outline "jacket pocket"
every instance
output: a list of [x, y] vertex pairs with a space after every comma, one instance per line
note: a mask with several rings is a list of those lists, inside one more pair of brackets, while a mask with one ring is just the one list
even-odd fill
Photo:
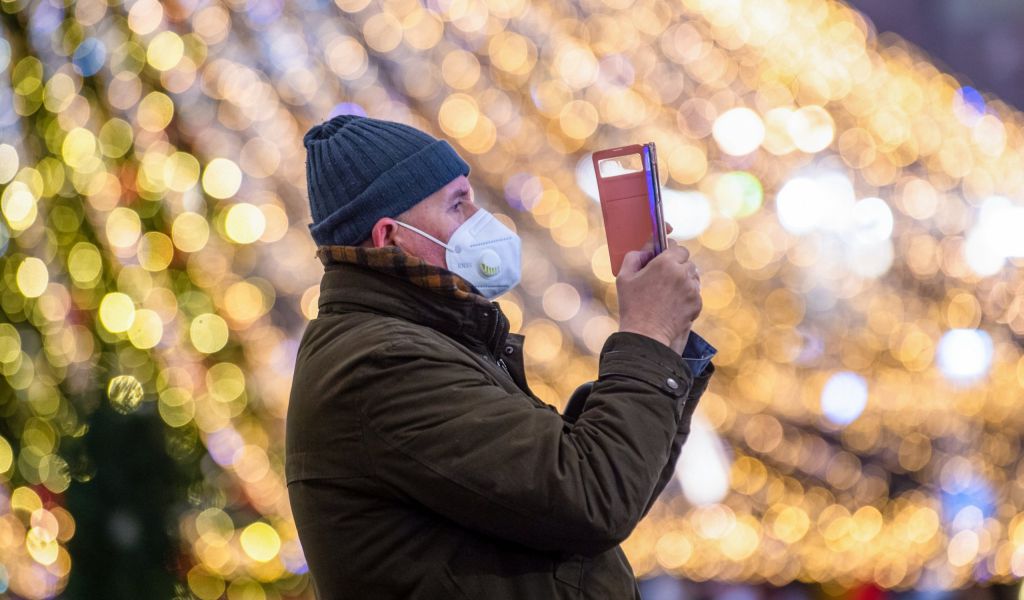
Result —
[[556, 579], [569, 585], [578, 590], [582, 589], [583, 571], [583, 565], [584, 557], [575, 555], [556, 562], [554, 568], [554, 575]]
[[471, 600], [469, 596], [463, 590], [458, 584], [449, 566], [445, 565], [439, 577], [441, 585], [445, 588], [446, 599]]
[[[476, 542], [468, 539], [450, 559], [444, 569], [459, 592], [455, 597], [469, 599], [516, 598], [553, 600], [578, 597], [578, 589], [563, 585], [554, 578], [555, 556], [547, 552], [532, 550], [521, 546], [495, 542]], [[567, 594], [560, 591], [573, 590]]]

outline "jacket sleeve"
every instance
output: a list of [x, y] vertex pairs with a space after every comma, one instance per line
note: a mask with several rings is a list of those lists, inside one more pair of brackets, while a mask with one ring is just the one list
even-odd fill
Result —
[[699, 377], [694, 380], [687, 396], [672, 444], [669, 458], [662, 471], [652, 494], [640, 518], [645, 517], [655, 502], [674, 475], [676, 464], [680, 455], [682, 447], [689, 436], [692, 417], [701, 397], [706, 389], [715, 369], [714, 363], [709, 362]]
[[593, 556], [613, 547], [628, 537], [648, 507], [673, 452], [685, 399], [694, 381], [682, 358], [660, 342], [629, 331], [611, 334], [601, 351], [598, 380], [594, 382], [585, 407], [573, 424], [566, 423], [560, 415], [521, 393], [509, 394], [472, 360], [440, 355], [425, 346], [400, 337], [379, 353], [369, 374], [365, 374], [360, 388], [370, 393], [362, 405], [364, 435], [375, 475], [399, 497], [424, 506], [468, 528], [535, 548]]
[[[643, 512], [641, 518], [647, 514], [668, 483], [672, 479], [681, 450], [688, 437], [693, 414], [715, 370], [715, 364], [708, 362], [699, 376], [695, 378], [686, 398], [681, 416], [677, 426], [668, 461], [665, 465]], [[576, 389], [566, 406], [562, 416], [567, 422], [574, 423], [584, 409], [594, 382], [585, 382]]]

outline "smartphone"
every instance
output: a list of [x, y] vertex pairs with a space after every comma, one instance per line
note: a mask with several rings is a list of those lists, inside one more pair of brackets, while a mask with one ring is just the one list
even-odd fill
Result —
[[655, 256], [661, 253], [667, 246], [667, 235], [664, 223], [659, 173], [655, 143], [650, 142], [644, 145], [645, 169], [648, 175], [648, 196], [651, 214], [651, 220], [654, 226], [653, 238]]
[[667, 242], [662, 210], [656, 150], [654, 142], [601, 150], [594, 153], [592, 159], [597, 179], [599, 196], [605, 228], [612, 273], [617, 276], [626, 252], [642, 249], [650, 240], [656, 256], [667, 247]]

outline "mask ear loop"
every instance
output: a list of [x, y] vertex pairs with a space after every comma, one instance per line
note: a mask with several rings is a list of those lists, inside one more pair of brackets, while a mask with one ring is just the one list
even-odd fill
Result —
[[446, 249], [453, 252], [458, 253], [459, 251], [451, 248], [443, 242], [421, 230], [410, 225], [395, 220], [395, 223], [405, 227], [414, 231], [418, 233], [440, 245]]

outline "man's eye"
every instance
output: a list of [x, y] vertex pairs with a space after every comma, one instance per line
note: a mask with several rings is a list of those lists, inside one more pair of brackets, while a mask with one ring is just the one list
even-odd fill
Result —
[[462, 204], [462, 202], [458, 200], [452, 208], [455, 209], [459, 208]]

